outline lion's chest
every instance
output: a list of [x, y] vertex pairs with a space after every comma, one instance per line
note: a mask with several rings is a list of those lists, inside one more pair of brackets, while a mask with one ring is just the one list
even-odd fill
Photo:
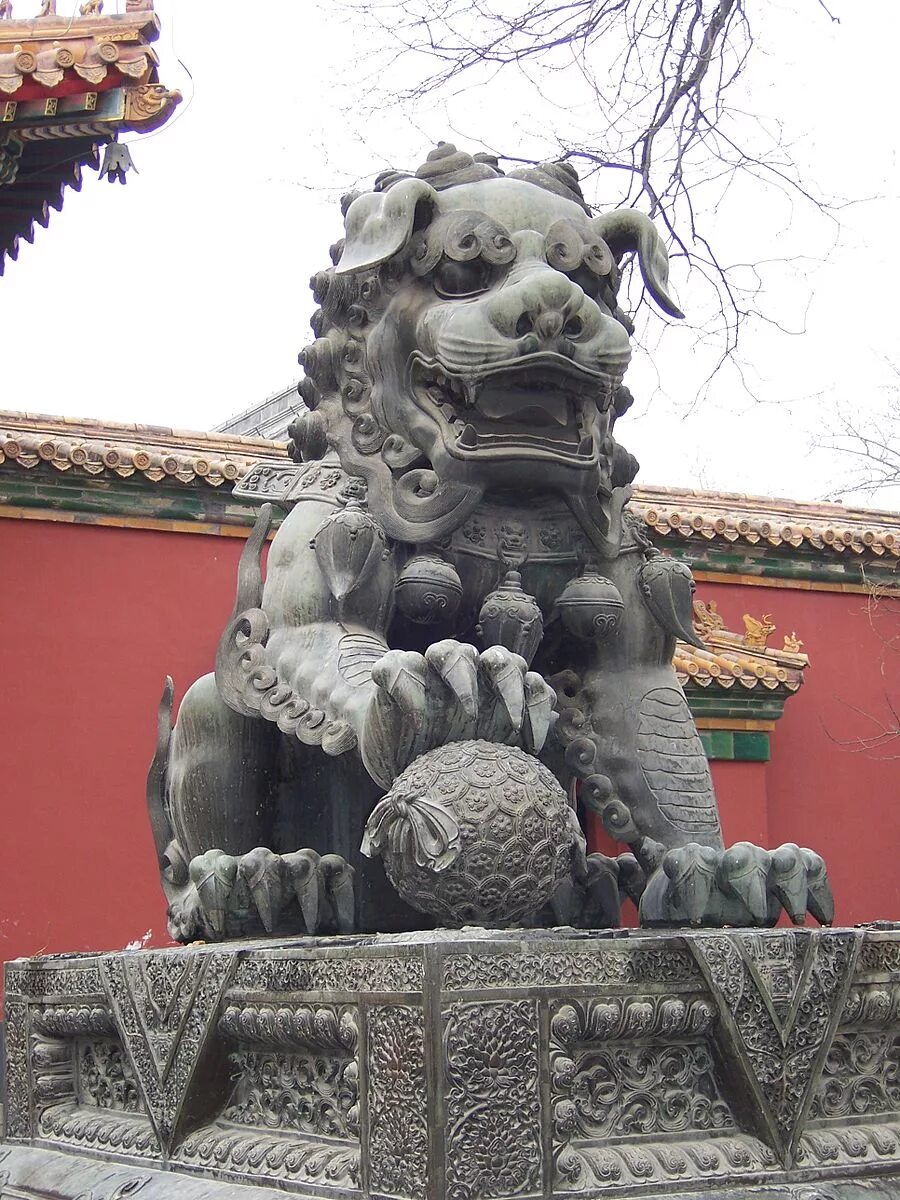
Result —
[[494, 500], [483, 502], [450, 537], [445, 552], [456, 568], [464, 589], [460, 615], [463, 623], [475, 619], [486, 596], [499, 585], [509, 569], [521, 574], [523, 588], [535, 597], [546, 617], [562, 590], [591, 552], [588, 540], [563, 502], [542, 496], [530, 502]]

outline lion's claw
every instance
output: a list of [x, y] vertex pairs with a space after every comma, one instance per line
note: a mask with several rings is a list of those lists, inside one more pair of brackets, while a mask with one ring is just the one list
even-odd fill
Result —
[[525, 659], [498, 646], [491, 646], [483, 652], [480, 658], [480, 666], [491, 688], [505, 711], [513, 730], [517, 733], [521, 731], [524, 717], [525, 705], [525, 675], [528, 667]]
[[667, 851], [648, 880], [640, 902], [640, 924], [651, 926], [773, 926], [784, 909], [795, 924], [803, 924], [807, 910], [820, 924], [830, 924], [834, 914], [833, 901], [823, 859], [814, 852], [789, 842], [770, 852], [746, 841], [721, 850], [690, 843]]
[[390, 650], [372, 667], [372, 679], [400, 709], [405, 717], [416, 725], [420, 725], [424, 717], [427, 681], [427, 671], [425, 661], [421, 655], [411, 651]]
[[538, 673], [528, 671], [524, 658], [496, 645], [479, 654], [473, 646], [448, 639], [432, 644], [423, 655], [410, 651], [389, 650], [371, 669], [375, 692], [359, 739], [366, 765], [373, 777], [386, 788], [415, 757], [447, 742], [477, 739], [520, 745], [530, 753], [538, 753], [544, 745], [552, 720], [556, 694]]
[[170, 905], [169, 922], [171, 935], [182, 941], [201, 936], [212, 942], [231, 936], [245, 936], [261, 929], [268, 933], [318, 933], [323, 927], [345, 933], [354, 931], [354, 869], [335, 853], [322, 856], [309, 848], [281, 856], [264, 847], [257, 847], [241, 856], [232, 856], [216, 848], [194, 858], [189, 865], [190, 882], [183, 895]]
[[452, 692], [467, 717], [474, 721], [477, 717], [478, 701], [477, 652], [473, 646], [447, 639], [437, 642], [428, 647], [425, 653], [425, 659], [429, 667], [436, 672]]

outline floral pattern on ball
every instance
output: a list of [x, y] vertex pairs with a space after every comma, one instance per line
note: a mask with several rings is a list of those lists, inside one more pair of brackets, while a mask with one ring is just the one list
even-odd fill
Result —
[[549, 900], [561, 882], [571, 874], [573, 854], [584, 851], [582, 834], [562, 788], [551, 772], [533, 757], [518, 748], [477, 741], [446, 744], [417, 758], [397, 779], [388, 795], [375, 807], [367, 824], [361, 851], [370, 857], [381, 856], [390, 882], [410, 905], [447, 925], [479, 924], [502, 926], [526, 921]]

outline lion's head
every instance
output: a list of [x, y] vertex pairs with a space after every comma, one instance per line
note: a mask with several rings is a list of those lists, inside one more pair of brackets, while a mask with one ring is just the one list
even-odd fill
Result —
[[300, 356], [307, 376], [300, 389], [313, 415], [297, 441], [335, 448], [345, 470], [368, 481], [370, 504], [392, 537], [417, 543], [444, 536], [464, 519], [491, 488], [553, 489], [590, 505], [633, 477], [637, 464], [612, 440], [612, 424], [628, 400], [621, 383], [630, 358], [630, 323], [617, 304], [618, 264], [626, 252], [636, 251], [647, 288], [667, 313], [681, 315], [667, 291], [667, 254], [649, 219], [632, 210], [591, 218], [571, 168], [556, 163], [502, 175], [492, 160], [473, 158], [443, 144], [412, 177], [391, 173], [379, 178], [374, 191], [346, 199], [345, 240], [331, 249], [335, 267], [316, 275], [311, 283], [320, 308], [312, 321], [318, 339]]

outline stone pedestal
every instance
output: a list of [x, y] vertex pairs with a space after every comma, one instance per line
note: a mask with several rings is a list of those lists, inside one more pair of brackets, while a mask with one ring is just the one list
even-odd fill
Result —
[[900, 927], [862, 930], [681, 932], [482, 931], [250, 943], [23, 960], [6, 968], [8, 1138], [0, 1146], [0, 1195], [26, 1200], [118, 1200], [139, 1192], [143, 1200], [251, 1200], [290, 1191], [318, 1197], [498, 1198], [572, 1195], [792, 1197], [796, 1200], [900, 1197]]

